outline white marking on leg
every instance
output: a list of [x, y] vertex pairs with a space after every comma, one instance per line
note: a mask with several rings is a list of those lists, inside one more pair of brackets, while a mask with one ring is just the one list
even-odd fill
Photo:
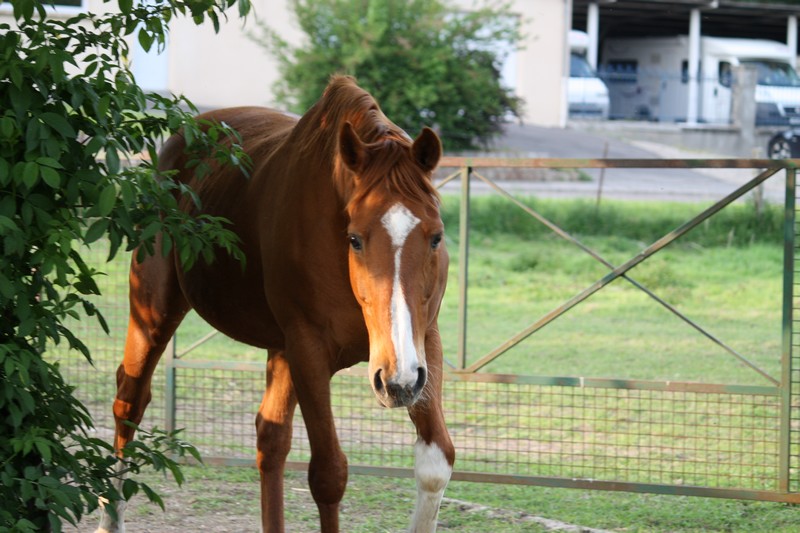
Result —
[[[125, 533], [124, 514], [127, 502], [123, 500], [118, 501], [115, 505], [116, 509], [116, 520], [106, 511], [105, 507], [109, 502], [101, 497], [101, 506], [103, 510], [100, 523], [95, 533]], [[123, 461], [118, 461], [115, 467], [117, 473], [117, 477], [113, 483], [120, 495], [122, 494], [122, 486], [126, 475], [120, 473], [125, 467]]]
[[439, 508], [443, 494], [452, 472], [452, 467], [448, 462], [443, 452], [435, 443], [427, 444], [421, 439], [415, 444], [415, 475], [417, 487], [417, 501], [409, 531], [415, 533], [428, 533], [436, 531]]
[[391, 303], [392, 339], [397, 360], [397, 382], [402, 385], [415, 384], [418, 377], [417, 368], [423, 364], [424, 359], [419, 358], [414, 342], [413, 329], [410, 312], [400, 280], [401, 259], [403, 247], [410, 232], [421, 222], [407, 207], [401, 203], [396, 203], [384, 215], [381, 220], [391, 239], [395, 250], [393, 283]]

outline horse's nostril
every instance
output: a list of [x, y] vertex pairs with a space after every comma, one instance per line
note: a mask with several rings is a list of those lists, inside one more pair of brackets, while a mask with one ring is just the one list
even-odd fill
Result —
[[376, 392], [380, 392], [383, 390], [384, 386], [381, 376], [382, 369], [378, 369], [374, 375], [373, 380], [374, 388]]
[[418, 394], [424, 387], [426, 383], [427, 373], [425, 367], [419, 367], [417, 371], [418, 377], [416, 383], [414, 387], [414, 395]]

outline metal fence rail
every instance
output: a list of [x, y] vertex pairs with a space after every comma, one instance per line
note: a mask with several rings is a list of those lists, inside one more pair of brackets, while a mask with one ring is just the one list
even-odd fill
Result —
[[[446, 417], [458, 452], [454, 479], [479, 481], [800, 502], [800, 366], [795, 316], [795, 180], [798, 161], [742, 160], [517, 160], [445, 158], [441, 166], [457, 169], [441, 182], [461, 179], [458, 246], [457, 331], [443, 331], [443, 335], [457, 335], [457, 354], [445, 379], [444, 398]], [[635, 278], [630, 271], [767, 180], [785, 177], [784, 260], [780, 354], [779, 372], [758, 366]], [[708, 382], [537, 376], [488, 373], [485, 368], [512, 350], [529, 349], [524, 343], [544, 331], [559, 317], [619, 278], [735, 360], [750, 367], [755, 385]], [[758, 175], [628, 260], [615, 264], [511, 195], [481, 171], [488, 168], [760, 168]], [[468, 344], [470, 277], [470, 191], [473, 180], [486, 182], [515, 209], [520, 209], [570, 243], [576, 245], [607, 271], [604, 275], [485, 354], [472, 353]], [[154, 384], [154, 398], [144, 424], [186, 428], [185, 437], [199, 447], [208, 463], [254, 464], [255, 442], [254, 416], [265, 386], [264, 362], [197, 361], [187, 355], [197, 339], [182, 340], [165, 353], [163, 380]], [[361, 366], [340, 373], [333, 379], [333, 401], [339, 435], [353, 472], [413, 477], [413, 427], [404, 411], [378, 409]], [[66, 354], [65, 372], [91, 407], [101, 431], [112, 432], [113, 369], [121, 357], [125, 320], [124, 287], [113, 283], [106, 287], [106, 315], [111, 314], [112, 337], [92, 342], [94, 331], [83, 332], [101, 371], [87, 373]], [[304, 468], [310, 454], [299, 411], [290, 458], [291, 468]]]

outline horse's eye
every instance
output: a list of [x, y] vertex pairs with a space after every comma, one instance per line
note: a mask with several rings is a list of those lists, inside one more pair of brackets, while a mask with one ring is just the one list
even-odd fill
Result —
[[438, 248], [441, 242], [442, 238], [442, 233], [437, 233], [432, 237], [431, 242], [431, 248], [434, 249]]
[[363, 244], [361, 238], [357, 235], [353, 234], [349, 234], [348, 237], [349, 242], [353, 250], [358, 251], [362, 250]]

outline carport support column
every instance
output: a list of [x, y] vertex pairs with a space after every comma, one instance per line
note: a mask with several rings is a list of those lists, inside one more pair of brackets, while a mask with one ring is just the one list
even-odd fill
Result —
[[797, 62], [798, 29], [798, 17], [794, 15], [787, 16], [787, 36], [786, 43], [790, 50], [790, 56], [789, 58], [791, 66], [796, 67]]
[[688, 95], [687, 124], [692, 125], [696, 124], [698, 119], [699, 101], [699, 83], [700, 45], [701, 24], [700, 9], [692, 9], [690, 13], [689, 36], [688, 73]]
[[588, 41], [587, 54], [586, 58], [593, 70], [597, 70], [598, 58], [599, 28], [599, 7], [597, 3], [591, 3], [588, 5], [587, 18], [587, 26], [586, 31], [588, 35]]

